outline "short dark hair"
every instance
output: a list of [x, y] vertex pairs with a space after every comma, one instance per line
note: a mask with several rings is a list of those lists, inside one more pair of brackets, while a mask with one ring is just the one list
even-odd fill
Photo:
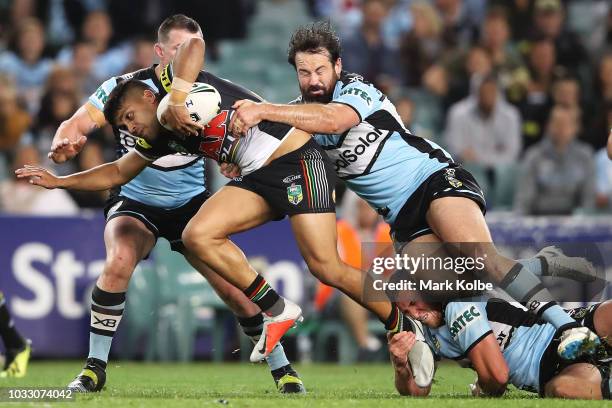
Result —
[[161, 24], [158, 30], [158, 42], [166, 42], [168, 39], [168, 35], [170, 31], [174, 29], [178, 29], [185, 30], [191, 33], [195, 34], [200, 33], [198, 34], [202, 35], [202, 30], [199, 24], [193, 19], [183, 14], [175, 14], [165, 19]]
[[317, 53], [321, 53], [321, 49], [328, 51], [330, 55], [330, 59], [332, 63], [336, 63], [340, 56], [341, 52], [341, 47], [340, 40], [329, 21], [322, 21], [304, 25], [298, 28], [293, 34], [290, 41], [288, 51], [288, 62], [296, 68], [295, 59], [297, 52]]
[[140, 80], [130, 79], [118, 83], [109, 95], [107, 100], [105, 103], [103, 111], [106, 121], [116, 128], [116, 115], [123, 104], [127, 96], [137, 91], [143, 94], [145, 90], [149, 90], [154, 93], [157, 94], [150, 86]]

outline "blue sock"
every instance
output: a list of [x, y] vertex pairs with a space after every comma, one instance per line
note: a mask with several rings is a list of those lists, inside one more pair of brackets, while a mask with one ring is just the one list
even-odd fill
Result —
[[520, 302], [526, 303], [530, 311], [546, 320], [558, 329], [563, 326], [575, 322], [559, 305], [554, 302], [551, 294], [543, 285], [538, 276], [520, 263], [516, 263], [500, 283], [500, 287], [516, 300]]
[[539, 277], [543, 277], [543, 270], [542, 259], [534, 257], [526, 259], [524, 259], [516, 260], [535, 275]]
[[555, 326], [556, 329], [568, 324], [574, 324], [577, 322], [572, 318], [571, 318], [563, 308], [554, 302], [548, 302], [550, 303], [554, 303], [541, 312], [541, 317], [548, 322]]
[[121, 320], [125, 305], [125, 292], [115, 293], [105, 292], [96, 285], [92, 293], [92, 299], [90, 329], [90, 336], [89, 353], [88, 358], [95, 358], [107, 363], [113, 337]]
[[269, 355], [266, 359], [271, 371], [288, 366], [290, 363], [287, 358], [284, 352], [283, 346], [279, 343], [277, 345]]
[[[244, 332], [251, 340], [254, 344], [259, 340], [263, 327], [263, 317], [260, 313], [252, 317], [244, 318], [238, 317], [237, 319]], [[284, 352], [283, 346], [279, 343], [273, 350], [266, 359], [271, 371], [291, 365]]]

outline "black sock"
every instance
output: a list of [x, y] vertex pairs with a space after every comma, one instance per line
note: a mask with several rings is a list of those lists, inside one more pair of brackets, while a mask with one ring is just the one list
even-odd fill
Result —
[[248, 288], [242, 292], [252, 301], [259, 306], [263, 312], [270, 316], [276, 316], [282, 313], [284, 309], [284, 301], [260, 274], [255, 279]]
[[291, 363], [280, 368], [271, 371], [271, 373], [274, 379], [278, 381], [281, 378], [286, 374], [291, 374], [297, 376], [297, 372], [292, 368]]
[[11, 317], [3, 294], [0, 291], [0, 337], [2, 338], [6, 351], [23, 349], [26, 343], [25, 340], [17, 330]]
[[403, 321], [403, 315], [396, 304], [392, 302], [391, 304], [392, 308], [391, 312], [386, 321], [384, 322], [385, 328], [388, 331], [395, 333], [402, 331]]
[[253, 316], [244, 318], [242, 317], [237, 317], [238, 322], [241, 327], [243, 331], [251, 340], [254, 344], [258, 341], [262, 331], [263, 325], [263, 317], [261, 313], [259, 313]]
[[612, 379], [610, 373], [611, 368], [609, 365], [608, 367], [602, 366], [598, 366], [602, 379], [601, 385], [602, 399], [607, 400], [612, 399], [611, 397]]

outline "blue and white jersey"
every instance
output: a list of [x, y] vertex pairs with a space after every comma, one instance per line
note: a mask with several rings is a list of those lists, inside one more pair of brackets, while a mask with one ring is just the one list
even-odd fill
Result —
[[[118, 194], [147, 205], [168, 209], [172, 209], [183, 205], [196, 195], [205, 191], [204, 159], [199, 156], [178, 153], [161, 157], [148, 166], [136, 177], [128, 183], [113, 191], [113, 194]], [[166, 92], [155, 73], [155, 65], [148, 68], [108, 79], [89, 98], [89, 102], [102, 111], [109, 94], [119, 82], [134, 78], [144, 82], [163, 96]], [[114, 129], [117, 145], [117, 158], [134, 149], [138, 138], [132, 135], [126, 129]]]
[[533, 391], [539, 391], [540, 361], [555, 333], [555, 327], [530, 314], [520, 303], [510, 303], [500, 299], [478, 297], [474, 302], [460, 301], [448, 303], [444, 311], [445, 324], [437, 328], [425, 327], [426, 340], [439, 357], [460, 360], [466, 359], [469, 351], [488, 335], [493, 334], [496, 339], [509, 368], [509, 382], [518, 388]]
[[357, 112], [361, 121], [358, 125], [339, 135], [315, 134], [315, 140], [323, 147], [334, 164], [338, 176], [346, 182], [348, 187], [366, 201], [384, 217], [385, 221], [392, 225], [401, 209], [412, 194], [430, 175], [452, 163], [452, 157], [436, 144], [420, 137], [413, 135], [404, 127], [395, 107], [387, 97], [371, 84], [366, 82], [359, 75], [343, 72], [334, 89], [332, 102], [348, 105]]

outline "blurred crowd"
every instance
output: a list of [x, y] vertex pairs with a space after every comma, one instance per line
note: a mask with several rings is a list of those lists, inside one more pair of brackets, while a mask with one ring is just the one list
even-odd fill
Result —
[[60, 174], [66, 174], [86, 169], [115, 159], [115, 140], [111, 129], [106, 127], [91, 134], [84, 150], [73, 163], [56, 166], [46, 158], [55, 132], [61, 123], [72, 115], [102, 83], [110, 77], [150, 66], [157, 61], [153, 50], [158, 24], [169, 15], [183, 13], [195, 18], [202, 26], [210, 58], [215, 58], [217, 42], [224, 39], [242, 39], [246, 34], [246, 21], [253, 12], [254, 0], [226, 0], [220, 8], [216, 3], [185, 0], [133, 0], [126, 2], [107, 0], [0, 0], [0, 212], [31, 214], [75, 214], [82, 208], [103, 208], [108, 192], [88, 193], [58, 191], [48, 192], [17, 181], [12, 177], [12, 171], [25, 164], [42, 164]]
[[322, 0], [312, 2], [314, 12], [328, 16], [339, 26], [344, 46], [342, 57], [345, 69], [363, 74], [393, 98], [406, 126], [414, 133], [439, 143], [476, 176], [484, 190], [491, 209], [512, 209], [522, 214], [543, 215], [602, 212], [609, 212], [612, 187], [612, 164], [603, 150], [612, 124], [612, 7], [610, 1], [586, 0], [563, 1], [557, 0], [364, 0], [360, 1]]
[[[476, 176], [484, 189], [491, 208], [536, 215], [606, 212], [612, 211], [612, 164], [603, 150], [612, 121], [612, 5], [606, 0], [306, 0], [313, 18], [329, 18], [336, 26], [343, 41], [342, 59], [345, 69], [362, 74], [393, 99], [406, 126], [414, 133], [439, 143]], [[180, 0], [135, 0], [127, 2], [108, 0], [0, 0], [0, 211], [42, 213], [58, 209], [70, 214], [84, 207], [100, 207], [104, 204], [105, 195], [42, 191], [15, 181], [9, 174], [23, 163], [40, 163], [53, 167], [46, 157], [54, 132], [106, 78], [148, 66], [155, 62], [153, 49], [157, 24], [167, 16], [180, 11], [196, 19], [203, 27], [209, 59], [219, 58], [216, 45], [221, 41], [239, 39], [249, 35], [247, 22], [256, 10], [256, 0], [227, 0], [221, 5], [215, 2]], [[75, 163], [54, 168], [58, 173], [69, 173], [114, 159], [114, 138], [110, 129], [96, 130]]]

